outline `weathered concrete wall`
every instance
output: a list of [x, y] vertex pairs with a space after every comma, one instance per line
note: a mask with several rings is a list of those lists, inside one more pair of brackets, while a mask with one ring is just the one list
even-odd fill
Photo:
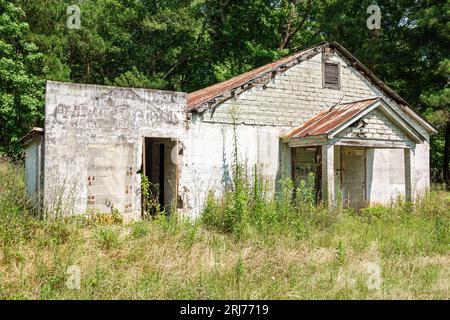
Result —
[[140, 175], [136, 173], [142, 166], [142, 142], [144, 136], [155, 137], [181, 138], [186, 135], [185, 115], [183, 109], [186, 104], [186, 94], [172, 92], [52, 82], [48, 82], [46, 100], [45, 141], [45, 209], [54, 214], [67, 214], [84, 213], [90, 208], [102, 211], [109, 210], [114, 207], [124, 214], [126, 218], [139, 218], [141, 209], [140, 184]]
[[[280, 136], [293, 127], [299, 125], [325, 108], [340, 102], [347, 102], [381, 95], [400, 113], [405, 113], [349, 65], [342, 57], [334, 56], [330, 60], [340, 63], [341, 90], [326, 89], [322, 87], [322, 55], [318, 55], [290, 69], [264, 86], [254, 88], [218, 106], [214, 112], [208, 112], [201, 117], [193, 115], [191, 121], [185, 121], [186, 94], [172, 92], [49, 82], [47, 88], [45, 135], [45, 203], [48, 210], [64, 213], [82, 213], [92, 207], [105, 212], [114, 206], [128, 218], [139, 218], [141, 209], [140, 176], [136, 172], [141, 168], [143, 136], [177, 139], [184, 152], [179, 158], [179, 174], [178, 193], [184, 206], [180, 211], [191, 216], [196, 216], [201, 212], [208, 190], [219, 193], [231, 182], [234, 138], [232, 115], [238, 114], [236, 131], [240, 161], [246, 163], [248, 169], [257, 163], [267, 179], [274, 180], [283, 174], [290, 175], [292, 162], [290, 149], [284, 144], [280, 144]], [[370, 152], [374, 171], [370, 196], [375, 201], [388, 201], [398, 192], [404, 192], [404, 163], [398, 159], [398, 150], [377, 149]], [[429, 185], [429, 146], [425, 143], [416, 146], [415, 154], [416, 186], [417, 191], [424, 191]], [[387, 127], [380, 128], [379, 117], [374, 117], [368, 132], [382, 138], [388, 133]], [[426, 134], [425, 129], [405, 115], [419, 132]], [[394, 139], [403, 138], [389, 126], [390, 133]]]
[[[215, 110], [207, 111], [203, 117], [203, 122], [220, 123], [232, 123], [232, 115], [237, 117], [237, 123], [242, 126], [279, 127], [281, 133], [299, 125], [318, 113], [325, 108], [340, 103], [381, 96], [419, 132], [427, 138], [427, 142], [416, 146], [416, 193], [422, 193], [429, 188], [429, 136], [425, 128], [401, 109], [398, 105], [361, 75], [346, 59], [338, 55], [333, 55], [327, 60], [340, 64], [340, 90], [323, 88], [322, 77], [322, 54], [317, 55], [287, 70], [281, 75], [277, 76], [266, 85], [261, 85], [244, 92], [235, 99], [231, 99], [217, 106]], [[402, 150], [388, 149], [370, 151], [374, 157], [373, 168], [379, 174], [375, 177], [384, 183], [374, 184], [370, 195], [375, 201], [386, 202], [400, 192], [404, 193], [404, 179], [403, 160], [398, 161], [397, 155]], [[377, 111], [368, 115], [367, 137], [373, 139], [403, 141], [407, 140], [402, 132], [397, 128], [381, 112]], [[391, 162], [392, 170], [384, 170], [385, 161]], [[385, 181], [393, 181], [392, 187], [386, 188]], [[349, 134], [353, 130], [349, 128], [342, 135]], [[288, 152], [285, 157], [290, 158]], [[388, 157], [389, 152], [393, 154]]]
[[[179, 145], [183, 147], [183, 154], [179, 156], [179, 177], [178, 192], [183, 204], [181, 212], [191, 216], [197, 216], [203, 206], [208, 190], [213, 190], [219, 195], [231, 181], [233, 160], [234, 129], [230, 124], [214, 124], [196, 121], [186, 124], [184, 118], [185, 94], [145, 90], [49, 82], [47, 86], [46, 120], [45, 198], [46, 210], [66, 214], [84, 213], [94, 208], [101, 212], [108, 212], [113, 205], [128, 219], [139, 218], [141, 209], [140, 188], [140, 177], [136, 172], [141, 168], [143, 137], [157, 137], [178, 139]], [[240, 161], [247, 163], [249, 168], [255, 163], [267, 179], [274, 180], [280, 173], [279, 139], [282, 128], [250, 126], [238, 126], [236, 131]], [[173, 188], [167, 184], [165, 195], [171, 199]], [[166, 155], [170, 155], [172, 150], [166, 150]], [[173, 177], [173, 170], [167, 173]]]
[[325, 108], [341, 102], [348, 102], [376, 96], [378, 92], [372, 88], [361, 75], [337, 56], [332, 56], [331, 61], [340, 63], [341, 90], [323, 88], [322, 79], [322, 54], [317, 55], [287, 70], [283, 74], [276, 77], [265, 86], [259, 86], [242, 93], [235, 101], [230, 100], [218, 106], [214, 113], [206, 114], [205, 121], [224, 122], [230, 122], [229, 115], [233, 107], [239, 109], [239, 122], [250, 125], [255, 124], [290, 127], [296, 127], [318, 113]]
[[[420, 195], [430, 188], [430, 146], [428, 142], [426, 143], [417, 144], [415, 150], [415, 185], [413, 186], [413, 190], [416, 195]], [[429, 135], [425, 134], [427, 141], [429, 141]]]
[[366, 155], [366, 162], [367, 168], [366, 172], [367, 190], [367, 199], [372, 203], [387, 203], [396, 199], [400, 195], [404, 195], [405, 191], [405, 178], [404, 157], [404, 153], [402, 149], [381, 149], [367, 148]]
[[[185, 147], [182, 158], [180, 188], [182, 188], [183, 202], [191, 216], [197, 216], [200, 212], [209, 189], [217, 195], [220, 195], [226, 186], [230, 185], [233, 171], [233, 150], [235, 133], [231, 124], [213, 124], [194, 120], [186, 136], [182, 141]], [[265, 178], [272, 181], [282, 174], [283, 167], [282, 163], [283, 159], [286, 167], [291, 161], [280, 158], [280, 140], [281, 128], [271, 127], [245, 126], [236, 126], [236, 134], [238, 146], [238, 157], [240, 162], [247, 165], [247, 169], [251, 170], [253, 165], [257, 164]], [[290, 173], [290, 168], [285, 167], [286, 171]]]
[[[405, 195], [405, 159], [403, 149], [381, 149], [367, 148], [367, 195], [371, 203], [386, 203], [394, 200], [399, 196]], [[429, 143], [417, 144], [414, 151], [415, 155], [414, 165], [415, 169], [415, 182], [413, 185], [413, 194], [420, 195], [430, 188], [430, 174], [429, 151]]]
[[399, 106], [352, 67], [349, 61], [337, 54], [329, 56], [326, 61], [339, 63], [340, 81], [341, 86], [340, 90], [324, 88], [322, 80], [322, 72], [323, 58], [321, 53], [288, 69], [282, 74], [277, 76], [265, 85], [260, 85], [244, 92], [235, 99], [231, 99], [221, 104], [214, 110], [206, 112], [204, 116], [204, 121], [230, 123], [230, 114], [239, 114], [238, 123], [253, 125], [280, 126], [288, 128], [298, 126], [325, 108], [341, 103], [350, 102], [379, 96], [389, 103], [394, 110], [403, 115], [414, 128], [423, 134], [427, 133], [423, 127], [403, 111]]

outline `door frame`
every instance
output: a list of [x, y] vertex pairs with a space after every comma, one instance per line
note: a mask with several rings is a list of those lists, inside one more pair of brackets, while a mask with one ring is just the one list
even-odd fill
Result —
[[363, 175], [362, 184], [362, 194], [363, 198], [361, 200], [361, 205], [359, 209], [363, 208], [367, 206], [367, 197], [368, 199], [367, 190], [367, 148], [362, 146], [355, 147], [351, 146], [341, 146], [339, 154], [340, 154], [340, 161], [339, 176], [339, 180], [340, 189], [342, 193], [341, 198], [342, 196], [342, 202], [344, 205], [344, 198], [343, 187], [345, 171], [343, 167], [344, 150], [345, 148], [356, 149], [363, 149], [362, 164], [362, 177]]

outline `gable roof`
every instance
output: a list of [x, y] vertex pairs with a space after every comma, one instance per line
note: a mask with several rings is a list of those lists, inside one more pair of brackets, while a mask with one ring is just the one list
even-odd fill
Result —
[[365, 77], [381, 91], [394, 101], [408, 114], [420, 123], [430, 132], [437, 133], [437, 129], [416, 111], [397, 93], [382, 81], [342, 46], [336, 42], [323, 42], [312, 47], [247, 72], [227, 80], [188, 94], [187, 97], [187, 112], [202, 112], [213, 106], [221, 103], [251, 88], [256, 84], [263, 82], [297, 64], [309, 59], [319, 53], [326, 47], [335, 49], [350, 62], [353, 67]]
[[[320, 50], [325, 43], [321, 43], [310, 48], [298, 52], [288, 56], [239, 75], [227, 80], [188, 94], [187, 99], [187, 107], [189, 111], [200, 108], [202, 104], [206, 103], [212, 100], [216, 101], [226, 97], [226, 93], [237, 90], [246, 85], [251, 84], [246, 88], [242, 88], [245, 90], [251, 87], [253, 83], [263, 80], [264, 76], [272, 76], [272, 73], [276, 72], [283, 71], [302, 61], [306, 60], [320, 52]], [[233, 97], [230, 94], [228, 98]]]
[[352, 102], [339, 105], [325, 109], [315, 116], [311, 118], [298, 127], [290, 131], [286, 135], [287, 138], [300, 138], [308, 136], [314, 136], [327, 134], [341, 124], [346, 122], [370, 105], [379, 100], [379, 97], [375, 98]]
[[360, 119], [375, 109], [380, 109], [388, 118], [414, 141], [418, 142], [426, 140], [422, 135], [404, 120], [405, 119], [393, 109], [379, 96], [374, 98], [366, 99], [347, 103], [343, 103], [323, 110], [318, 114], [305, 122], [297, 128], [290, 131], [284, 137], [290, 139], [318, 136], [326, 136], [332, 138], [351, 124]]
[[371, 82], [373, 84], [385, 94], [392, 99], [408, 114], [413, 118], [423, 125], [429, 132], [437, 133], [438, 131], [435, 126], [428, 121], [413, 108], [395, 91], [380, 79], [354, 56], [341, 45], [337, 42], [333, 42], [328, 45], [332, 48], [335, 48], [340, 53], [347, 59], [351, 62], [354, 68], [361, 73], [364, 77], [368, 78]]

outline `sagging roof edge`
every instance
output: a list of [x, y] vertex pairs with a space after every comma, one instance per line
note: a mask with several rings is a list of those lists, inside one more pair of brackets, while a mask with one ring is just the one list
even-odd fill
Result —
[[[293, 66], [318, 54], [323, 47], [328, 46], [337, 50], [365, 77], [369, 79], [371, 83], [398, 104], [404, 111], [421, 124], [430, 132], [434, 133], [438, 132], [437, 128], [415, 110], [396, 92], [386, 84], [364, 65], [360, 61], [341, 45], [337, 42], [323, 42], [302, 51], [304, 52], [299, 57], [292, 53], [292, 59], [288, 60], [282, 64], [260, 74], [240, 84], [240, 85], [224, 91], [219, 94], [204, 100], [197, 104], [187, 107], [187, 112], [198, 112], [200, 113], [208, 109], [216, 106], [232, 98], [253, 87], [255, 80], [262, 79], [279, 69], [283, 69], [282, 72]], [[299, 60], [299, 59], [312, 51], [316, 52], [314, 54], [309, 56], [303, 60]], [[289, 64], [295, 59], [299, 63], [292, 64], [288, 67], [285, 66]], [[240, 88], [242, 89], [237, 95], [236, 90]], [[224, 95], [227, 93], [233, 93], [226, 96]], [[202, 109], [202, 105], [208, 105]], [[280, 59], [281, 60], [287, 57]]]

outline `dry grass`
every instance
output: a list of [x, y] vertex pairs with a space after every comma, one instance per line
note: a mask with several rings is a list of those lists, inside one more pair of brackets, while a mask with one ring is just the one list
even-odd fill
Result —
[[[294, 226], [285, 226], [281, 221], [274, 230], [263, 231], [247, 228], [237, 236], [232, 233], [223, 233], [200, 222], [180, 222], [162, 219], [132, 223], [127, 225], [94, 223], [84, 219], [45, 221], [38, 220], [29, 215], [23, 201], [23, 183], [17, 167], [3, 163], [0, 169], [0, 299], [321, 299], [449, 299], [450, 264], [449, 245], [449, 216], [450, 194], [443, 191], [435, 191], [422, 200], [413, 211], [400, 204], [386, 209], [380, 218], [377, 213], [370, 218], [358, 216], [347, 212], [337, 212], [332, 220], [312, 214], [307, 218], [299, 218]], [[75, 264], [81, 269], [81, 289], [70, 289], [65, 285], [68, 278], [67, 267]], [[368, 263], [379, 265], [381, 269], [381, 288], [370, 290], [366, 284], [370, 276]]]

